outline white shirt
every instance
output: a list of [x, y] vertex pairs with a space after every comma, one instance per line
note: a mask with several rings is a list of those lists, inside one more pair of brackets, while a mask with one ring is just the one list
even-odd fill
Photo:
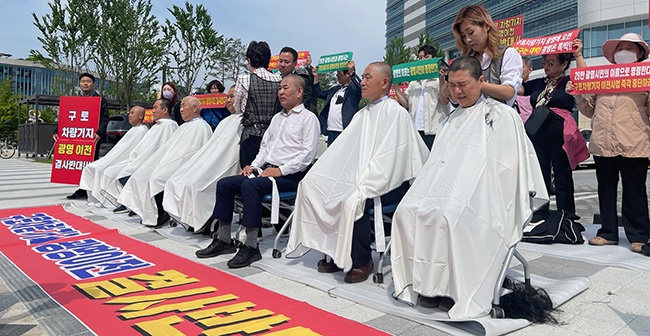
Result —
[[414, 120], [415, 126], [418, 131], [425, 131], [424, 110], [425, 90], [425, 86], [426, 80], [422, 80], [421, 82], [420, 99], [418, 100], [418, 104], [416, 109], [415, 112]]
[[308, 166], [312, 164], [316, 156], [318, 140], [320, 133], [320, 125], [318, 119], [314, 113], [305, 108], [302, 103], [288, 112], [284, 109], [273, 117], [269, 126], [263, 136], [259, 152], [254, 160], [250, 165], [259, 169], [268, 163], [279, 167], [282, 175], [290, 175], [305, 170]]
[[[512, 107], [517, 96], [518, 89], [521, 85], [522, 81], [523, 63], [520, 55], [515, 48], [507, 48], [503, 54], [501, 72], [500, 77], [501, 85], [508, 85], [514, 88], [514, 95], [505, 102]], [[490, 57], [485, 53], [483, 53], [482, 60], [482, 69], [487, 69], [490, 65], [492, 61]]]
[[[244, 74], [239, 76], [236, 82], [235, 89], [234, 106], [236, 113], [244, 113], [247, 102], [250, 83], [250, 74]], [[263, 68], [256, 68], [253, 73], [263, 79], [270, 81], [280, 81], [282, 77], [279, 73], [275, 74], [270, 72]]]
[[[330, 101], [328, 118], [327, 123], [327, 131], [334, 131], [343, 132], [342, 110], [343, 100], [346, 92], [347, 86], [340, 88], [332, 97]], [[336, 103], [340, 98], [340, 103], [336, 105]]]

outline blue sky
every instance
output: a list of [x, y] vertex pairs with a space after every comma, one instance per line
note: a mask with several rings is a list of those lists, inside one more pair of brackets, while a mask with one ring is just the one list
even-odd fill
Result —
[[[277, 54], [283, 46], [291, 46], [298, 50], [309, 50], [316, 65], [319, 56], [352, 50], [359, 73], [368, 63], [383, 59], [385, 40], [385, 0], [330, 0], [317, 2], [293, 0], [276, 1], [254, 0], [238, 0], [222, 1], [214, 0], [202, 2], [212, 16], [214, 27], [219, 33], [232, 38], [240, 38], [246, 46], [252, 40], [267, 41], [271, 47], [272, 53]], [[14, 59], [28, 57], [30, 49], [40, 49], [41, 45], [37, 38], [41, 34], [33, 24], [32, 12], [40, 16], [50, 12], [46, 0], [2, 0], [3, 18], [0, 22], [0, 52], [12, 54]], [[170, 15], [166, 8], [175, 4], [183, 7], [184, 1], [173, 1], [153, 0], [153, 12], [162, 24]], [[200, 1], [189, 1], [199, 5]]]

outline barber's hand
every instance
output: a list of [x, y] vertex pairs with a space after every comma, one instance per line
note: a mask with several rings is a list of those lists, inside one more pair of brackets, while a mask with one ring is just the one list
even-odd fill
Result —
[[239, 174], [239, 175], [248, 176], [252, 173], [253, 173], [255, 169], [249, 165], [248, 165], [246, 166], [245, 166]]
[[573, 54], [574, 58], [577, 58], [582, 56], [583, 44], [581, 40], [576, 38], [576, 39], [573, 40]]
[[267, 168], [258, 176], [263, 177], [278, 177], [282, 176], [281, 170], [278, 168]]
[[347, 62], [348, 74], [351, 76], [353, 76], [356, 70], [355, 66], [355, 62], [352, 60], [351, 60]]
[[317, 72], [317, 68], [319, 67], [315, 66], [317, 67], [312, 67], [312, 72], [314, 84], [315, 84], [319, 82], [319, 74]]

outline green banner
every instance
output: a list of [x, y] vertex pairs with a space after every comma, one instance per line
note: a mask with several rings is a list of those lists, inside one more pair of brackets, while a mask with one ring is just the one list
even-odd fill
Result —
[[343, 52], [343, 53], [320, 56], [317, 69], [317, 73], [334, 72], [332, 71], [346, 70], [348, 69], [347, 64], [348, 61], [352, 60], [353, 54], [352, 52]]
[[423, 60], [395, 65], [392, 67], [393, 77], [393, 83], [399, 83], [425, 79], [434, 79], [439, 77], [439, 73], [440, 67], [446, 64], [442, 58], [432, 58]]

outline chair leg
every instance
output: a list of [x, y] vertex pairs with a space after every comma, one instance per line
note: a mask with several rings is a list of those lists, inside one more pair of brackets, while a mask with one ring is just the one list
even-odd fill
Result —
[[529, 265], [526, 259], [515, 249], [514, 254], [515, 258], [521, 263], [524, 271], [524, 277], [525, 283], [528, 287], [529, 286], [531, 285], [531, 281]]
[[384, 261], [386, 256], [390, 253], [391, 245], [392, 240], [389, 240], [389, 241], [384, 252], [380, 253], [380, 256], [378, 261], [377, 270], [374, 276], [373, 277], [373, 282], [376, 283], [383, 283], [383, 276], [384, 278], [383, 267]]
[[493, 307], [499, 307], [500, 303], [500, 296], [502, 285], [505, 279], [507, 271], [511, 262], [513, 256], [516, 251], [515, 249], [516, 245], [509, 248], [506, 257], [503, 263], [496, 283], [495, 284], [493, 295], [493, 299], [492, 303]]
[[274, 246], [272, 254], [273, 258], [280, 258], [282, 254], [280, 250], [278, 249], [279, 241], [281, 237], [290, 225], [293, 215], [293, 211], [289, 216], [280, 230], [277, 234], [274, 241]]

